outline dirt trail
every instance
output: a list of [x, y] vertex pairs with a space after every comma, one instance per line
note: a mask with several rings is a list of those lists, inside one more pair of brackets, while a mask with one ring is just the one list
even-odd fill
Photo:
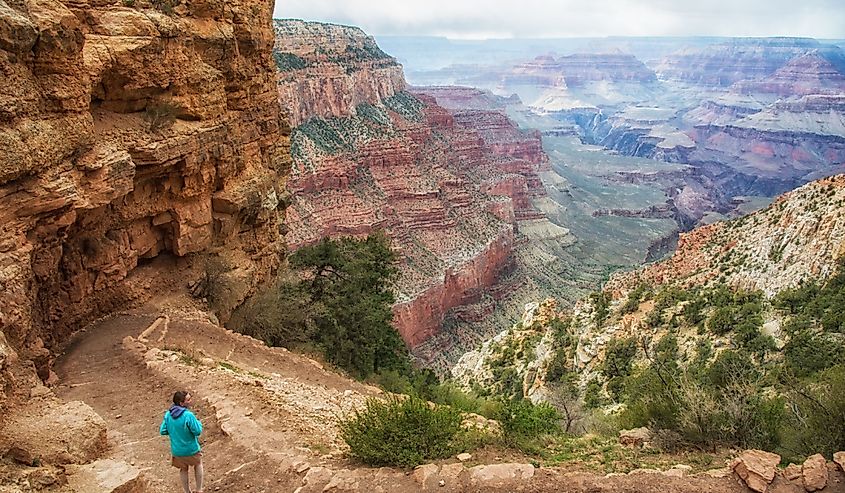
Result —
[[206, 427], [202, 438], [207, 475], [206, 492], [295, 492], [352, 491], [385, 492], [433, 491], [642, 492], [748, 492], [733, 477], [715, 478], [702, 476], [678, 478], [655, 474], [605, 477], [554, 469], [537, 469], [525, 474], [505, 464], [478, 471], [453, 462], [427, 466], [412, 472], [387, 468], [364, 468], [344, 458], [341, 440], [337, 437], [336, 419], [380, 391], [321, 368], [317, 362], [282, 349], [267, 347], [257, 341], [213, 325], [200, 314], [146, 309], [116, 315], [95, 323], [77, 336], [56, 364], [62, 384], [55, 391], [61, 399], [84, 401], [105, 419], [109, 430], [110, 448], [106, 457], [124, 461], [142, 470], [152, 492], [180, 492], [176, 470], [169, 465], [169, 446], [166, 438], [158, 436], [158, 426], [174, 389], [189, 389], [196, 395], [194, 410]]

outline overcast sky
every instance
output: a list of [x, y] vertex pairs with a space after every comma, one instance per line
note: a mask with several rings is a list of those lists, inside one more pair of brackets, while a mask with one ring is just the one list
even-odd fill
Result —
[[437, 35], [455, 38], [568, 37], [626, 35], [639, 36], [643, 35], [798, 36], [825, 38], [845, 38], [845, 0], [514, 0], [276, 0], [275, 18], [296, 18], [360, 26], [371, 35]]

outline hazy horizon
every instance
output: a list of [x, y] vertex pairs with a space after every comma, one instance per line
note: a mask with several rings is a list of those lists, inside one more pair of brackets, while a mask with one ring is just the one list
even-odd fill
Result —
[[459, 2], [442, 0], [414, 1], [400, 3], [383, 0], [345, 0], [341, 2], [326, 0], [289, 0], [277, 3], [274, 13], [275, 18], [293, 18], [357, 26], [374, 36], [435, 36], [453, 39], [541, 39], [626, 36], [647, 37], [804, 37], [822, 39], [845, 39], [845, 7], [837, 0], [806, 0], [798, 4], [790, 0], [712, 0], [708, 2], [691, 2], [674, 0], [609, 0], [601, 4], [569, 0], [554, 2], [531, 0], [516, 3], [512, 2], [467, 0]]

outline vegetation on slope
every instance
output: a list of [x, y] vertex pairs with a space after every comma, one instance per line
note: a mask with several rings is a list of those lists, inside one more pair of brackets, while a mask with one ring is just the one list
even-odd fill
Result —
[[280, 279], [269, 289], [236, 315], [234, 322], [243, 332], [263, 340], [271, 345], [306, 349], [312, 347], [318, 349], [326, 360], [359, 379], [388, 370], [409, 374], [411, 367], [407, 349], [392, 324], [391, 307], [395, 299], [391, 287], [397, 275], [396, 255], [390, 248], [388, 239], [382, 234], [376, 234], [362, 240], [350, 238], [326, 239], [315, 245], [298, 249], [290, 258], [290, 266], [294, 274]]

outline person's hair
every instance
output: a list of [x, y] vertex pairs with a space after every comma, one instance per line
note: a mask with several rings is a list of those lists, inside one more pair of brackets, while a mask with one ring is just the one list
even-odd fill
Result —
[[173, 403], [178, 406], [182, 406], [189, 392], [185, 391], [178, 391], [173, 394]]

